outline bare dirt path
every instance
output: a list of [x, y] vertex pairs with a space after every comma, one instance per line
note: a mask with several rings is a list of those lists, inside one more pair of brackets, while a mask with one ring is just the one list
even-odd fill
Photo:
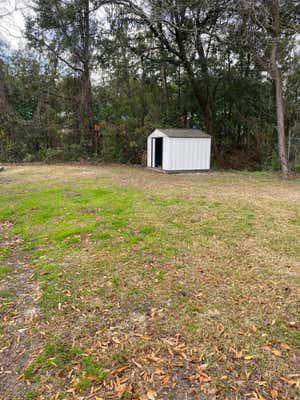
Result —
[[39, 310], [37, 304], [39, 293], [37, 284], [33, 277], [33, 272], [26, 254], [20, 252], [19, 248], [22, 242], [18, 237], [12, 237], [8, 235], [8, 231], [11, 225], [9, 222], [0, 224], [0, 244], [9, 249], [10, 253], [9, 257], [5, 261], [5, 265], [11, 268], [11, 272], [5, 278], [0, 281], [0, 300], [1, 304], [0, 313], [3, 334], [0, 345], [0, 400], [23, 399], [26, 388], [26, 385], [21, 374], [28, 362], [29, 358], [34, 346], [31, 336], [31, 329], [35, 320], [39, 315]]

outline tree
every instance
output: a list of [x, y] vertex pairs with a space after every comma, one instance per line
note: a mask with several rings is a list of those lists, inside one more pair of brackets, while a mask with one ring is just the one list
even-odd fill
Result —
[[[0, 46], [0, 102], [1, 158], [6, 161], [56, 159], [73, 160], [88, 157], [102, 157], [106, 160], [137, 163], [141, 158], [145, 147], [145, 139], [155, 126], [203, 127], [213, 135], [217, 165], [223, 167], [252, 169], [271, 166], [278, 169], [278, 159], [274, 153], [274, 140], [276, 121], [275, 75], [271, 63], [274, 30], [269, 1], [181, 0], [66, 0], [33, 0], [35, 13], [27, 22], [28, 47], [17, 52]], [[276, 65], [280, 73], [282, 96], [286, 106], [285, 131], [295, 138], [299, 131], [299, 61], [293, 49], [298, 14], [293, 1], [278, 2], [280, 9], [280, 29], [276, 54]], [[94, 121], [98, 130], [92, 128]]]
[[101, 58], [101, 55], [96, 57], [96, 49], [99, 41], [104, 30], [99, 20], [98, 9], [106, 2], [95, 0], [80, 0], [63, 2], [59, 0], [54, 0], [50, 2], [46, 0], [35, 0], [33, 4], [34, 16], [27, 18], [27, 38], [38, 48], [49, 51], [75, 75], [79, 78], [81, 88], [80, 93], [77, 99], [78, 103], [78, 112], [79, 116], [78, 120], [80, 124], [78, 127], [80, 143], [84, 144], [93, 140], [93, 105], [91, 81], [91, 75], [97, 59]]
[[289, 170], [285, 131], [284, 106], [283, 83], [283, 69], [286, 62], [287, 58], [291, 51], [291, 47], [296, 36], [296, 29], [293, 29], [299, 17], [297, 10], [296, 2], [292, 1], [266, 0], [255, 0], [249, 1], [241, 0], [239, 3], [239, 9], [242, 19], [242, 27], [246, 45], [250, 51], [256, 64], [262, 71], [266, 71], [275, 83], [276, 97], [277, 123], [278, 147], [278, 152], [281, 165], [281, 169], [284, 176], [288, 176]]
[[7, 51], [7, 46], [4, 42], [0, 40], [0, 113], [3, 118], [4, 114], [8, 111], [7, 92], [6, 94], [7, 90], [5, 83], [5, 79], [6, 77], [5, 68], [4, 55]]
[[140, 6], [130, 0], [117, 2], [123, 5], [122, 14], [140, 26], [144, 26], [151, 32], [153, 37], [158, 41], [160, 48], [160, 54], [166, 58], [164, 62], [183, 66], [196, 99], [204, 117], [205, 127], [208, 133], [215, 137], [215, 132], [213, 102], [213, 89], [210, 74], [210, 59], [214, 53], [216, 44], [220, 39], [222, 27], [222, 21], [226, 16], [227, 8], [229, 1], [217, 1], [213, 0], [197, 2], [190, 0], [168, 0], [164, 1], [158, 0], [147, 0]]

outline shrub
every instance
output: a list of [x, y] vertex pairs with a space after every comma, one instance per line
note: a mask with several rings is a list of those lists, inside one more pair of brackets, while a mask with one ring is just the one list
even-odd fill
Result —
[[38, 155], [38, 159], [42, 161], [48, 162], [55, 161], [62, 161], [64, 158], [64, 154], [63, 149], [59, 148], [45, 148], [41, 150], [40, 151]]
[[271, 169], [275, 171], [281, 170], [280, 169], [280, 162], [277, 152], [273, 151], [271, 158]]
[[294, 164], [293, 168], [295, 172], [300, 173], [300, 163], [295, 163], [297, 164]]

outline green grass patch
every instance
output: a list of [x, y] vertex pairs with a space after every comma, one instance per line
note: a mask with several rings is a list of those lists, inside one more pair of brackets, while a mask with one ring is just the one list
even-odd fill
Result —
[[4, 261], [10, 256], [11, 252], [10, 248], [4, 246], [0, 246], [0, 263], [2, 260], [2, 262]]
[[300, 345], [300, 332], [299, 330], [294, 328], [294, 329], [286, 327], [287, 326], [282, 326], [278, 329], [278, 333], [277, 333], [280, 337], [282, 339], [292, 346], [299, 347]]
[[25, 393], [25, 400], [35, 400], [37, 399], [39, 395], [38, 391], [37, 391], [34, 389], [30, 390], [27, 390]]
[[79, 385], [80, 390], [85, 391], [90, 388], [91, 384], [96, 381], [98, 383], [104, 380], [108, 375], [107, 371], [105, 371], [100, 363], [96, 361], [92, 355], [86, 355], [82, 350], [77, 347], [72, 346], [68, 343], [58, 338], [50, 342], [46, 343], [43, 352], [36, 356], [36, 357], [24, 371], [23, 376], [25, 380], [35, 383], [40, 381], [41, 377], [52, 370], [59, 372], [60, 371], [69, 371], [72, 367], [77, 366], [76, 370], [78, 375]]
[[3, 279], [11, 272], [11, 268], [5, 265], [0, 265], [0, 279]]

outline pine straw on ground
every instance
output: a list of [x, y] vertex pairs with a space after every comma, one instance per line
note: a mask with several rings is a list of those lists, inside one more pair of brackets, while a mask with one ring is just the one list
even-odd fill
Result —
[[[31, 319], [27, 333], [29, 360], [25, 369], [21, 364], [15, 366], [25, 387], [16, 384], [16, 391], [0, 392], [3, 399], [232, 399], [295, 399], [300, 396], [299, 270], [300, 262], [300, 181], [282, 181], [276, 174], [262, 173], [214, 172], [207, 174], [165, 175], [142, 169], [121, 166], [25, 165], [9, 166], [0, 176], [0, 222], [10, 224], [10, 235], [20, 240], [18, 252], [26, 252], [41, 294], [38, 301], [40, 312]], [[12, 315], [4, 308], [1, 318], [3, 344]], [[0, 250], [0, 265], [4, 266], [9, 256], [4, 246]], [[11, 278], [7, 274], [1, 282]]]

